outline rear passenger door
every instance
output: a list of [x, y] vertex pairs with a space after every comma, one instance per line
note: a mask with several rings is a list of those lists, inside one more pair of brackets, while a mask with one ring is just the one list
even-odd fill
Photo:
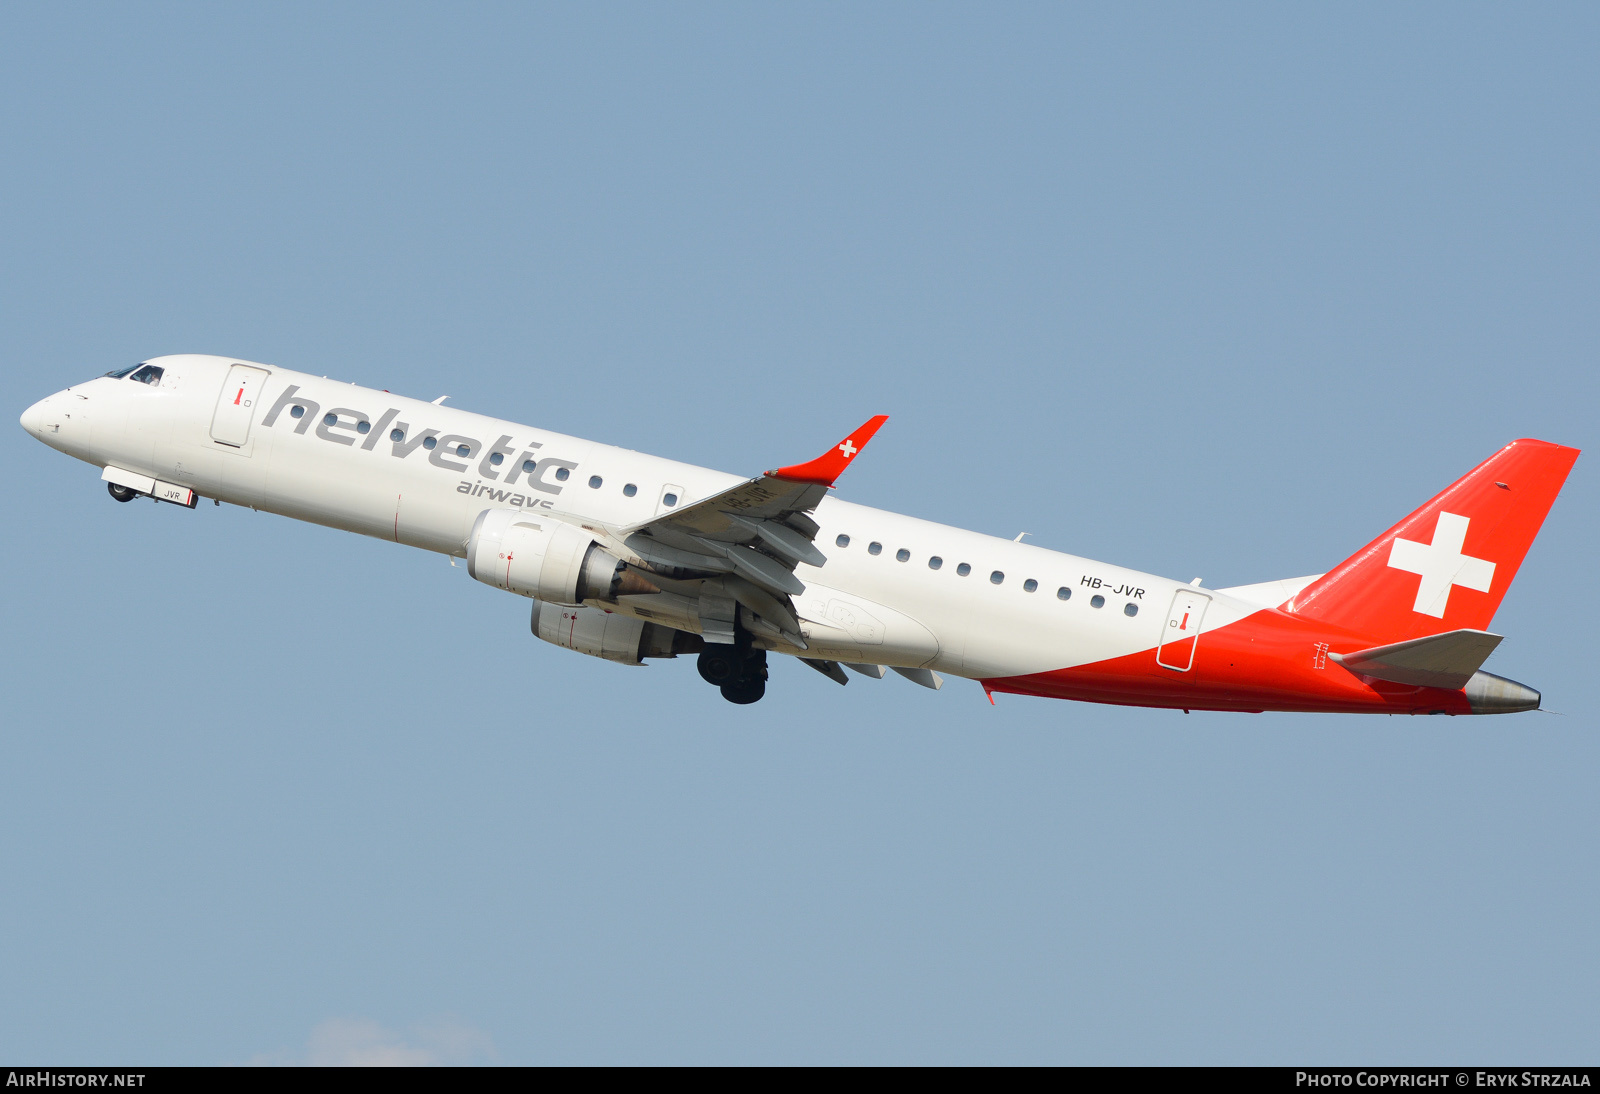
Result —
[[1175, 593], [1163, 631], [1161, 642], [1157, 650], [1156, 660], [1160, 666], [1176, 671], [1186, 672], [1192, 667], [1204, 614], [1210, 602], [1209, 596], [1189, 588], [1181, 588]]

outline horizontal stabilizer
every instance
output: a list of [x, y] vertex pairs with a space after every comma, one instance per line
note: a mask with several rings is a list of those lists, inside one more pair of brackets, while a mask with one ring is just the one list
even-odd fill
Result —
[[1377, 679], [1411, 685], [1457, 689], [1463, 688], [1502, 640], [1501, 636], [1478, 630], [1461, 629], [1344, 654], [1330, 653], [1329, 658], [1352, 672]]

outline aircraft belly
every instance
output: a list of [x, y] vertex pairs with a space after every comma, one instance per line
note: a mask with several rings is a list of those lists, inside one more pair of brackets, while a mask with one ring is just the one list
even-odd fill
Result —
[[271, 512], [358, 533], [393, 539], [394, 506], [392, 492], [382, 476], [355, 466], [349, 454], [330, 454], [313, 450], [301, 437], [274, 444], [260, 507]]
[[250, 454], [221, 451], [219, 483], [215, 496], [230, 503], [260, 509], [263, 503], [270, 453], [269, 443], [257, 442]]
[[216, 497], [222, 493], [221, 455], [186, 440], [170, 439], [170, 435], [157, 441], [154, 451], [155, 478], [183, 485], [205, 496]]
[[939, 656], [940, 644], [934, 633], [922, 623], [903, 612], [855, 593], [837, 589], [814, 582], [807, 582], [806, 592], [794, 598], [803, 632], [810, 646], [809, 655], [836, 660], [896, 665], [906, 667], [925, 667]]
[[417, 474], [394, 482], [393, 536], [398, 542], [432, 551], [464, 557], [466, 542], [477, 514], [490, 506], [455, 491], [453, 482], [447, 482], [441, 490], [439, 483], [424, 480]]

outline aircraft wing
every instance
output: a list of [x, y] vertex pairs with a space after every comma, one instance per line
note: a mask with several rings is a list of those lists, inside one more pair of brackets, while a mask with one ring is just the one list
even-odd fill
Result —
[[793, 573], [799, 562], [821, 567], [827, 559], [813, 542], [819, 527], [809, 516], [847, 466], [888, 418], [881, 414], [869, 420], [816, 460], [775, 469], [709, 497], [616, 532], [617, 536], [653, 575], [684, 581], [722, 574], [729, 596], [780, 627], [788, 636], [799, 632], [788, 596], [803, 593], [805, 586]]

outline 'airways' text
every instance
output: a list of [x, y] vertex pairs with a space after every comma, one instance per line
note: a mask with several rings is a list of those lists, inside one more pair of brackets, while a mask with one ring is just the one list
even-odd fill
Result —
[[502, 489], [496, 489], [489, 485], [481, 482], [477, 484], [464, 480], [457, 486], [457, 492], [485, 498], [517, 508], [541, 508], [554, 509], [553, 503], [548, 500], [536, 498]]

